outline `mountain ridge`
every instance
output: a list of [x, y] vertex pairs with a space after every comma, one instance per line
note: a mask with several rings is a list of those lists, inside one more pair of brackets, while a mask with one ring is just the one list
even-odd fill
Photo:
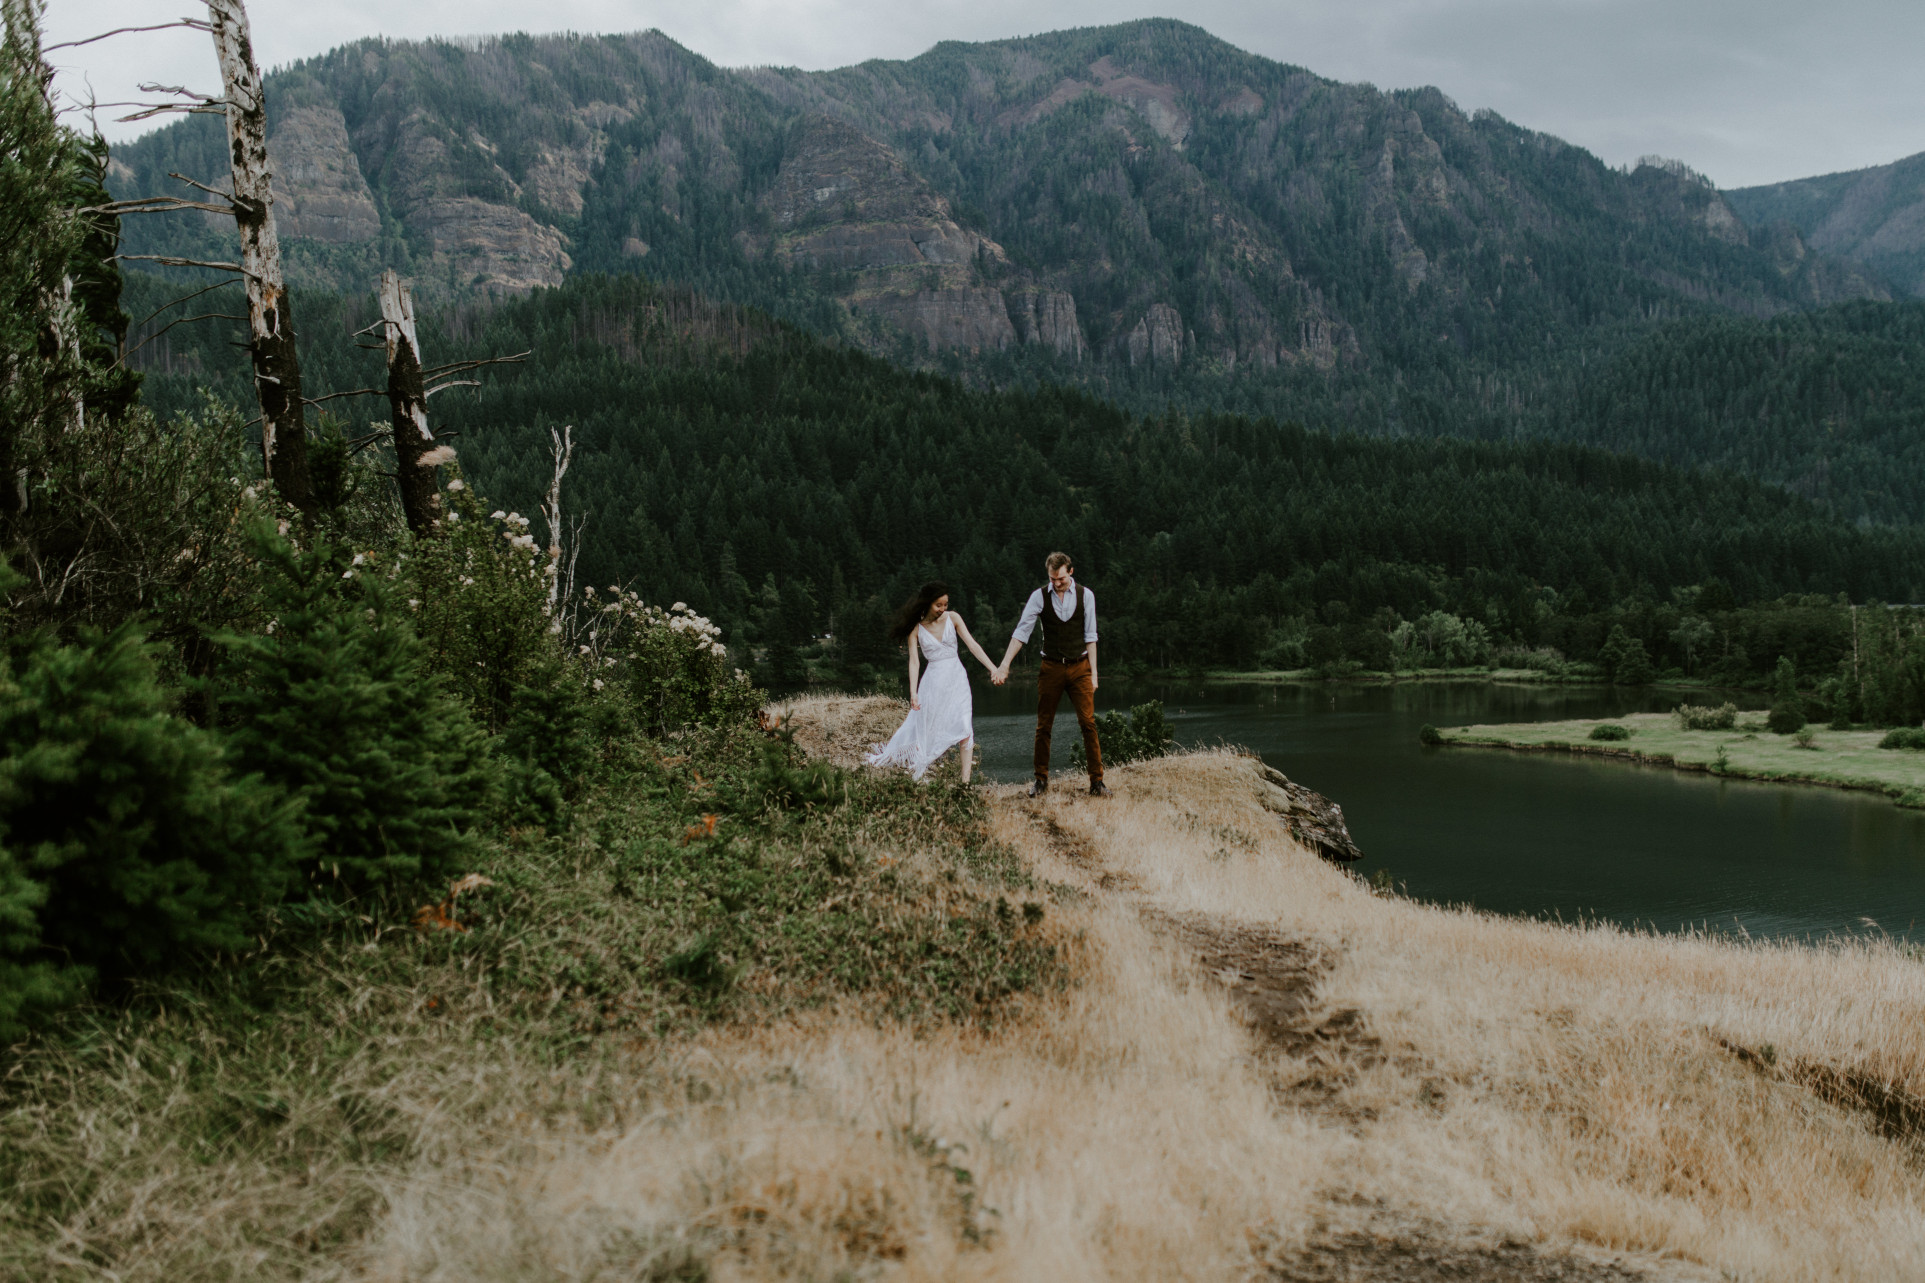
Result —
[[1728, 191], [1723, 195], [1750, 221], [1779, 221], [1801, 229], [1812, 248], [1844, 258], [1891, 280], [1898, 289], [1915, 297], [1925, 297], [1925, 151], [1887, 164]]
[[[1508, 361], [1574, 342], [1596, 325], [1700, 306], [1761, 316], [1886, 292], [1857, 267], [1809, 249], [1789, 228], [1749, 229], [1710, 185], [1660, 165], [1619, 172], [1577, 147], [1482, 112], [1468, 116], [1437, 89], [1376, 91], [1250, 54], [1175, 20], [1150, 20], [994, 42], [943, 42], [913, 60], [876, 60], [828, 72], [718, 68], [656, 31], [617, 37], [500, 37], [464, 43], [360, 41], [270, 76], [271, 144], [282, 173], [290, 267], [296, 281], [363, 290], [383, 265], [415, 274], [425, 295], [528, 291], [583, 271], [645, 271], [908, 355], [1033, 349], [1060, 363], [1260, 371], [1420, 366], [1438, 359], [1438, 344], [1477, 360]], [[219, 173], [218, 123], [194, 118], [117, 149], [113, 176], [121, 195], [164, 190], [166, 171]], [[144, 221], [128, 237], [142, 252], [180, 251], [220, 228]], [[800, 225], [795, 194], [813, 198]]]

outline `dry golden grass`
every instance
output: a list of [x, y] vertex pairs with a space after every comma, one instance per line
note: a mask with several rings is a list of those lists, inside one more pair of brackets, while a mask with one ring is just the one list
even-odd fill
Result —
[[[1507, 1238], [1668, 1278], [1810, 1280], [1925, 1278], [1925, 1219], [1917, 1142], [1884, 1138], [1867, 1115], [1828, 1102], [1799, 1067], [1859, 1071], [1925, 1095], [1925, 966], [1885, 945], [1817, 949], [1579, 929], [1447, 911], [1379, 895], [1295, 846], [1266, 808], [1255, 762], [1219, 751], [1113, 769], [1114, 799], [1054, 794], [1040, 806], [991, 788], [994, 831], [1056, 889], [1041, 929], [1061, 947], [1075, 981], [1065, 990], [1025, 997], [994, 1026], [907, 1028], [862, 1012], [822, 1012], [763, 1028], [733, 1024], [665, 1042], [606, 1043], [563, 1060], [448, 1032], [367, 1053], [367, 1092], [408, 1136], [407, 1160], [313, 1171], [311, 1187], [218, 1188], [189, 1163], [145, 1163], [147, 1186], [116, 1190], [114, 1208], [156, 1246], [115, 1263], [122, 1279], [183, 1277], [179, 1239], [196, 1231], [221, 1240], [220, 1265], [193, 1276], [399, 1280], [884, 1278], [910, 1280], [1223, 1279], [1292, 1271], [1293, 1253], [1349, 1226], [1477, 1243]], [[1309, 1014], [1359, 1010], [1378, 1055], [1266, 1047], [1178, 938], [1155, 926], [1159, 913], [1303, 938], [1328, 960]], [[815, 701], [796, 709], [799, 741], [843, 754], [900, 713], [890, 701]], [[245, 1269], [247, 1242], [304, 1219], [327, 1230], [303, 1270], [276, 1243], [272, 1271]], [[103, 1143], [126, 1144], [129, 1120], [102, 1120]], [[1736, 1055], [1719, 1041], [1772, 1055], [1772, 1066]]]
[[[1054, 798], [1040, 811], [999, 789], [994, 824], [1042, 876], [1067, 888], [1048, 925], [1070, 953], [1079, 983], [996, 1033], [911, 1033], [848, 1019], [710, 1034], [677, 1053], [679, 1089], [622, 1129], [550, 1135], [420, 1171], [399, 1188], [360, 1265], [373, 1278], [593, 1277], [626, 1253], [631, 1261], [602, 1277], [650, 1277], [639, 1262], [709, 1261], [717, 1278], [825, 1277], [870, 1266], [905, 1279], [1228, 1278], [1288, 1254], [1322, 1223], [1393, 1221], [1473, 1238], [1505, 1235], [1674, 1275], [1794, 1280], [1925, 1277], [1925, 1224], [1914, 1152], [1794, 1082], [1749, 1065], [1719, 1045], [1772, 1046], [1781, 1066], [1801, 1061], [1871, 1069], [1910, 1090], [1925, 1090], [1925, 968], [1877, 945], [1821, 950], [1561, 927], [1445, 911], [1379, 896], [1293, 846], [1263, 806], [1252, 762], [1216, 752], [1116, 770], [1117, 799]], [[1146, 906], [1279, 930], [1320, 942], [1336, 960], [1316, 996], [1324, 1009], [1359, 1008], [1384, 1057], [1346, 1069], [1260, 1054], [1222, 991], [1143, 920]], [[857, 743], [897, 713], [889, 701], [813, 702], [797, 711], [804, 743]], [[1300, 1110], [1278, 1094], [1297, 1075], [1334, 1072], [1348, 1081], [1335, 1102]]]

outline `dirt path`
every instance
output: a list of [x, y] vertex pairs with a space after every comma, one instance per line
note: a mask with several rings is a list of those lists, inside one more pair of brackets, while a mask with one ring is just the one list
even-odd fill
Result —
[[[1089, 880], [1095, 891], [1132, 899], [1145, 922], [1194, 957], [1202, 974], [1225, 989], [1248, 1025], [1260, 1060], [1271, 1075], [1280, 1103], [1314, 1112], [1338, 1125], [1364, 1129], [1375, 1120], [1371, 1110], [1346, 1103], [1346, 1091], [1358, 1073], [1381, 1061], [1386, 1053], [1363, 1011], [1352, 1008], [1332, 1010], [1319, 997], [1319, 983], [1334, 959], [1333, 946], [1321, 941], [1203, 914], [1169, 912], [1148, 901], [1129, 875], [1106, 868], [1097, 847], [1062, 826], [1049, 806], [1011, 795], [995, 799], [997, 805], [1020, 808], [1058, 856]], [[1669, 1271], [1661, 1275], [1615, 1262], [1546, 1251], [1525, 1241], [1491, 1238], [1474, 1227], [1444, 1224], [1384, 1206], [1338, 1206], [1305, 1245], [1275, 1252], [1258, 1249], [1264, 1276], [1285, 1283], [1646, 1283], [1697, 1276]], [[1425, 1081], [1423, 1089], [1443, 1109], [1447, 1090], [1442, 1082]]]

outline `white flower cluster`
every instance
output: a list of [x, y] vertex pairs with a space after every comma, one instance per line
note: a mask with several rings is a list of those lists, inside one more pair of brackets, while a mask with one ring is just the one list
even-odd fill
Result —
[[584, 656], [615, 648], [617, 637], [631, 629], [665, 628], [673, 634], [693, 640], [699, 648], [715, 658], [727, 658], [727, 647], [721, 640], [722, 631], [718, 625], [697, 613], [684, 602], [678, 601], [668, 608], [647, 605], [637, 593], [611, 584], [608, 591], [614, 598], [595, 609], [598, 594], [592, 586], [583, 587], [583, 606], [595, 611], [593, 618], [602, 621], [585, 633], [590, 644], [579, 647]]

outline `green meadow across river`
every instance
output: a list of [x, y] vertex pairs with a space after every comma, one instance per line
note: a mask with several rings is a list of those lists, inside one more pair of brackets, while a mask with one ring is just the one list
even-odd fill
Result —
[[[1440, 745], [1490, 747], [1530, 752], [1568, 752], [1620, 757], [1687, 770], [1781, 783], [1804, 783], [1884, 793], [1903, 804], [1925, 808], [1925, 752], [1879, 748], [1886, 730], [1834, 730], [1813, 726], [1801, 736], [1772, 734], [1765, 726], [1762, 714], [1747, 715], [1732, 728], [1719, 730], [1683, 730], [1672, 714], [1638, 713], [1611, 719], [1586, 719], [1437, 728]], [[1605, 724], [1621, 725], [1630, 733], [1624, 740], [1591, 739], [1594, 727]]]

